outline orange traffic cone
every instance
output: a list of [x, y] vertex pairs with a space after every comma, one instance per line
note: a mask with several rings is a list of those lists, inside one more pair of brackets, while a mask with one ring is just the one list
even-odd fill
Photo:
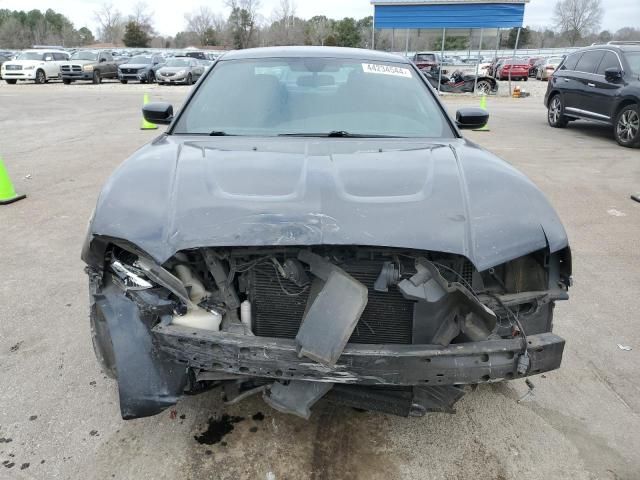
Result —
[[27, 197], [24, 194], [20, 195], [17, 194], [9, 177], [1, 157], [0, 158], [0, 205], [9, 204], [25, 198]]

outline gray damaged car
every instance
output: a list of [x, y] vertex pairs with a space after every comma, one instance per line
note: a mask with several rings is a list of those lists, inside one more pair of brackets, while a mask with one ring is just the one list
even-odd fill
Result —
[[522, 378], [559, 368], [565, 341], [552, 332], [555, 301], [567, 299], [571, 278], [571, 257], [566, 234], [558, 217], [538, 187], [510, 165], [461, 136], [460, 129], [482, 127], [489, 116], [481, 109], [460, 109], [452, 120], [420, 72], [407, 59], [379, 52], [336, 48], [291, 47], [247, 50], [227, 53], [208, 71], [176, 116], [168, 103], [147, 104], [142, 112], [150, 122], [169, 124], [168, 130], [125, 161], [108, 180], [98, 199], [82, 253], [89, 277], [94, 350], [105, 372], [117, 379], [122, 417], [128, 419], [156, 414], [186, 395], [221, 387], [229, 404], [259, 393], [274, 409], [308, 418], [317, 400], [405, 416], [418, 416], [430, 412], [451, 412], [469, 385]]
[[190, 85], [204, 74], [207, 69], [202, 61], [188, 57], [177, 57], [168, 59], [165, 65], [156, 72], [156, 78], [159, 85], [174, 84], [181, 84]]

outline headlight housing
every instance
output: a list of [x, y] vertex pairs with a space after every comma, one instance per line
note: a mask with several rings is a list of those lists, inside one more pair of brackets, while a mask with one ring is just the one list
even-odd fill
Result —
[[83, 71], [89, 72], [94, 70], [94, 66], [92, 65], [84, 65], [83, 67]]
[[33, 65], [28, 65], [23, 67], [24, 70], [32, 70], [36, 67]]

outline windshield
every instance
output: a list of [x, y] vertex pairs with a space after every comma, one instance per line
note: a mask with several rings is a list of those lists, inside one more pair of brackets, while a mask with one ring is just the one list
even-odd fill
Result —
[[129, 59], [127, 63], [134, 64], [151, 64], [152, 60], [151, 57], [145, 56], [136, 56]]
[[279, 135], [322, 136], [339, 133], [333, 136], [450, 137], [454, 134], [429, 89], [415, 71], [405, 64], [324, 58], [289, 58], [219, 62], [197, 91], [182, 114], [173, 132], [179, 134], [213, 134], [275, 136]]
[[550, 58], [547, 62], [548, 64], [553, 65], [559, 65], [563, 60], [563, 58], [561, 57], [557, 57], [555, 58]]
[[435, 61], [435, 55], [433, 54], [418, 54], [416, 55], [416, 59], [417, 61], [426, 62], [431, 62]]
[[98, 52], [84, 51], [80, 51], [75, 53], [71, 56], [71, 60], [81, 60], [96, 61], [98, 56]]
[[36, 52], [22, 52], [17, 56], [16, 60], [43, 60], [44, 56], [44, 54]]
[[634, 74], [640, 75], [640, 52], [627, 52], [626, 55], [627, 62], [629, 63], [631, 69]]
[[167, 67], [185, 67], [189, 65], [189, 64], [188, 60], [174, 58], [176, 59], [169, 59], [166, 64]]

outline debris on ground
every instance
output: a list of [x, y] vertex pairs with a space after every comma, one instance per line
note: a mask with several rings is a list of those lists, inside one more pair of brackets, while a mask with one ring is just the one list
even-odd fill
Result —
[[617, 344], [618, 348], [624, 351], [631, 351], [632, 349], [632, 347], [630, 346], [619, 344]]

